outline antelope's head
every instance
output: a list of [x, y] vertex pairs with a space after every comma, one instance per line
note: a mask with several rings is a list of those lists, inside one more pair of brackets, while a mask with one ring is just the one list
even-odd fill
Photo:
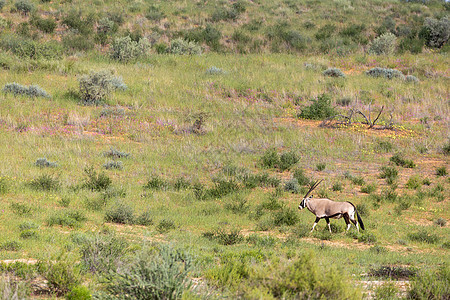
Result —
[[306, 193], [298, 207], [299, 210], [301, 210], [306, 207], [307, 201], [313, 197], [314, 196], [309, 194], [323, 181], [321, 180], [317, 180], [311, 187], [307, 193]]

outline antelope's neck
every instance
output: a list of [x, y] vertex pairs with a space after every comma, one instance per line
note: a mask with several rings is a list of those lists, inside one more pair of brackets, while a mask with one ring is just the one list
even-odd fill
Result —
[[306, 202], [306, 206], [309, 211], [313, 213], [314, 205], [311, 201], [313, 199], [308, 199]]

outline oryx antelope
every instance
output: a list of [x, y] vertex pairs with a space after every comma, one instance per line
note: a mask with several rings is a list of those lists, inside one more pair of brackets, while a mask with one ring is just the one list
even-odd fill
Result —
[[[313, 231], [319, 220], [323, 218], [326, 220], [330, 233], [331, 233], [331, 228], [329, 219], [332, 218], [338, 219], [343, 217], [347, 225], [346, 231], [348, 231], [351, 225], [350, 221], [354, 224], [359, 232], [358, 222], [361, 227], [364, 231], [364, 225], [355, 207], [352, 203], [348, 202], [336, 202], [326, 198], [313, 198], [313, 195], [309, 196], [312, 191], [320, 184], [322, 180], [316, 181], [305, 195], [298, 208], [301, 210], [306, 207], [310, 211], [317, 217], [313, 225], [311, 232]], [[356, 222], [355, 215], [358, 217]]]

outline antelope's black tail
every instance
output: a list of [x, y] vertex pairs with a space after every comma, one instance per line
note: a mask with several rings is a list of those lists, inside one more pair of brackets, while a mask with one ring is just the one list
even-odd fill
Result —
[[357, 217], [358, 222], [362, 230], [365, 230], [363, 222], [359, 214], [356, 210], [356, 207], [355, 210]]

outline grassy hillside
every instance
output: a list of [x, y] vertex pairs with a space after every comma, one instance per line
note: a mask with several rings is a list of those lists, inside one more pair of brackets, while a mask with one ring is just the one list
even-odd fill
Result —
[[[174, 299], [228, 298], [259, 299], [350, 299], [373, 298], [446, 299], [450, 296], [449, 249], [449, 76], [447, 3], [440, 1], [411, 2], [395, 1], [258, 1], [249, 2], [191, 1], [131, 2], [119, 1], [75, 2], [43, 2], [1, 1], [0, 62], [0, 143], [0, 292], [3, 297], [89, 299], [137, 298]], [[323, 219], [310, 234], [315, 216], [308, 211], [296, 209], [312, 182], [324, 179], [313, 195], [354, 203], [363, 220], [366, 230], [358, 232], [354, 226], [346, 234], [344, 221], [331, 219], [331, 235]], [[42, 28], [54, 27], [41, 20], [54, 19], [55, 28], [45, 33]]]

